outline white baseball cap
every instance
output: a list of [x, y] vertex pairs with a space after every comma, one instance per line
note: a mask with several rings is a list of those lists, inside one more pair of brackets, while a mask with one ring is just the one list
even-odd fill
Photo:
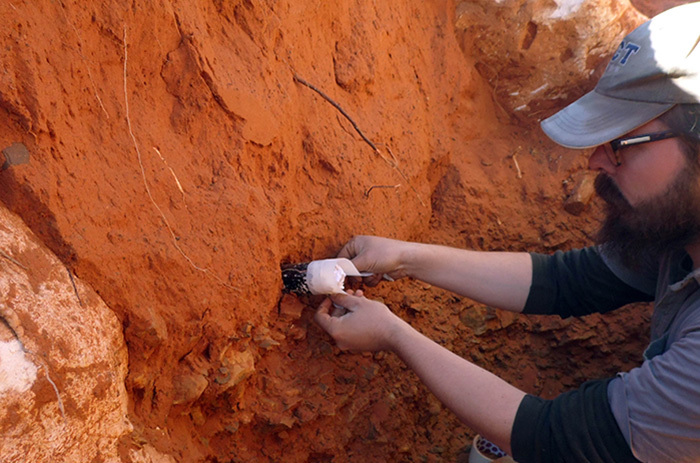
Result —
[[590, 148], [609, 142], [660, 116], [677, 104], [700, 104], [700, 1], [667, 10], [638, 27], [624, 38], [595, 88], [590, 92], [557, 113], [541, 122], [542, 129], [555, 142], [568, 148]]

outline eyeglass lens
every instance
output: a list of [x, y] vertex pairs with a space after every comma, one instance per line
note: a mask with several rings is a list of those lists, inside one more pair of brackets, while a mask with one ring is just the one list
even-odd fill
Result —
[[679, 136], [675, 131], [666, 131], [647, 134], [643, 134], [615, 139], [610, 142], [610, 146], [605, 148], [607, 156], [612, 164], [619, 167], [622, 164], [619, 152], [622, 148], [666, 139]]

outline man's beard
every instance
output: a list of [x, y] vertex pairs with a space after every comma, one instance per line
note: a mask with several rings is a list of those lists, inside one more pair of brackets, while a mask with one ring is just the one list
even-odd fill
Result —
[[622, 263], [632, 268], [638, 268], [650, 259], [658, 259], [662, 253], [680, 249], [693, 242], [700, 236], [700, 199], [697, 170], [690, 167], [681, 171], [665, 193], [633, 206], [626, 200], [613, 180], [605, 173], [599, 174], [595, 182], [595, 190], [606, 203], [605, 208], [606, 216], [596, 238], [598, 244], [606, 243], [607, 249], [618, 255]]

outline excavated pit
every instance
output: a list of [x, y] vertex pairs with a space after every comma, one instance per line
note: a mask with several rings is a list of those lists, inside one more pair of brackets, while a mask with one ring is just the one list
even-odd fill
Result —
[[[94, 337], [110, 344], [114, 357], [91, 359], [86, 371], [105, 379], [74, 401], [70, 396], [81, 381], [70, 364], [48, 354], [69, 355], [75, 333], [52, 337], [71, 322], [51, 328], [49, 316], [33, 322], [30, 308], [1, 307], [14, 335], [45, 353], [56, 389], [65, 396], [65, 422], [82, 423], [103, 439], [98, 455], [94, 442], [75, 437], [70, 461], [179, 462], [313, 462], [456, 461], [475, 434], [444, 408], [393, 354], [342, 354], [311, 319], [319, 298], [283, 295], [280, 265], [332, 257], [353, 234], [371, 234], [485, 250], [550, 252], [590, 244], [601, 213], [597, 199], [571, 214], [563, 206], [587, 167], [587, 155], [555, 146], [539, 131], [538, 121], [589, 90], [621, 37], [646, 18], [626, 1], [553, 2], [546, 0], [391, 2], [196, 1], [96, 2], [17, 1], [0, 4], [5, 26], [0, 36], [0, 148], [23, 142], [31, 155], [29, 164], [11, 166], [0, 173], [1, 207], [21, 218], [47, 255], [27, 254], [8, 233], [0, 265], [8, 283], [4, 301], [17, 301], [13, 274], [34, 282], [37, 264], [56, 266], [62, 297], [51, 310], [100, 315], [83, 319]], [[365, 290], [369, 297], [381, 299], [424, 334], [529, 392], [550, 398], [589, 379], [605, 377], [638, 365], [647, 337], [649, 308], [639, 305], [612, 314], [568, 321], [503, 313], [415, 281], [400, 281]], [[22, 418], [29, 459], [32, 439], [44, 439], [31, 420], [43, 413], [62, 427], [54, 390], [39, 373]], [[17, 405], [0, 417], [0, 429], [17, 431]], [[646, 15], [680, 2], [633, 2]], [[58, 451], [34, 454], [34, 461], [54, 461]], [[93, 413], [112, 414], [96, 432]], [[90, 400], [116, 404], [106, 412], [94, 407]], [[26, 283], [20, 289], [30, 293], [43, 285]]]

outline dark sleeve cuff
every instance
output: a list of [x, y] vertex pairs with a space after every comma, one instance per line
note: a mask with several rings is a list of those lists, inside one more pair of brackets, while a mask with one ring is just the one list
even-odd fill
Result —
[[633, 455], [620, 430], [610, 408], [607, 396], [607, 385], [611, 379], [586, 382], [579, 389], [562, 394], [553, 400], [546, 400], [528, 394], [522, 401], [516, 415], [512, 431], [511, 442], [513, 457], [519, 463], [555, 463], [564, 461], [568, 462], [611, 463], [640, 463]]
[[532, 281], [529, 293], [523, 311], [524, 314], [552, 314], [555, 308], [557, 296], [555, 281], [548, 270], [548, 264], [551, 257], [543, 254], [535, 253], [530, 253], [533, 268]]

